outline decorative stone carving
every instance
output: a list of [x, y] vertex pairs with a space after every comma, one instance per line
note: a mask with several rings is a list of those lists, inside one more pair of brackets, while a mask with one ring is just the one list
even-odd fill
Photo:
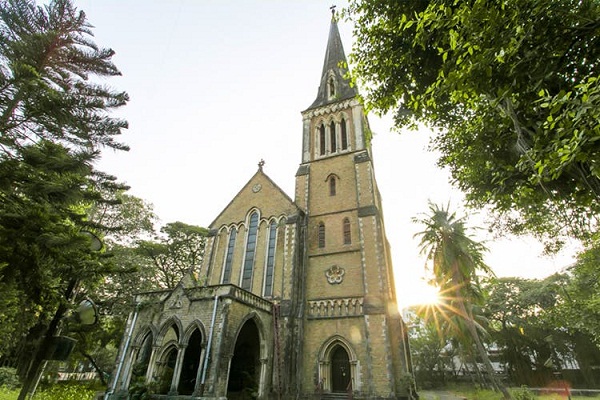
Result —
[[173, 309], [175, 309], [182, 308], [182, 304], [181, 295], [178, 294], [175, 298], [170, 308]]
[[363, 304], [364, 300], [361, 296], [356, 298], [348, 298], [326, 299], [310, 301], [308, 303], [309, 318], [334, 318], [343, 317], [360, 316], [363, 312]]
[[343, 277], [345, 273], [344, 269], [336, 265], [334, 265], [328, 269], [325, 273], [327, 279], [330, 284], [339, 284], [343, 281]]

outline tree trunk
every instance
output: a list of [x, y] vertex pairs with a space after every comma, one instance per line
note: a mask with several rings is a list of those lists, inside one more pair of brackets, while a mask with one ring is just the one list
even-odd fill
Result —
[[[467, 325], [467, 327], [477, 347], [477, 349], [483, 361], [484, 366], [492, 384], [496, 390], [500, 391], [505, 399], [512, 400], [512, 397], [504, 385], [498, 380], [486, 350], [481, 341], [474, 322], [472, 314], [468, 312], [463, 301], [459, 299], [459, 307], [465, 318]], [[462, 299], [459, 293], [457, 293], [457, 298]]]
[[96, 371], [103, 386], [107, 386], [107, 383], [104, 377], [105, 371], [104, 371], [99, 367], [95, 361], [95, 359], [89, 354], [83, 351], [80, 351], [80, 354], [88, 360], [92, 365]]

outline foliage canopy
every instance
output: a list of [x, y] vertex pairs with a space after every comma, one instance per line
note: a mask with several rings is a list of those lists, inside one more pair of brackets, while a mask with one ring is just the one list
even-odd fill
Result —
[[[0, 285], [3, 295], [0, 316], [3, 322], [0, 332], [0, 358], [15, 345], [15, 338], [25, 338], [33, 347], [52, 323], [58, 322], [66, 310], [79, 282], [91, 284], [113, 270], [103, 253], [91, 251], [89, 232], [101, 234], [104, 226], [89, 218], [87, 211], [93, 203], [116, 203], [115, 193], [125, 188], [114, 177], [95, 169], [94, 164], [103, 148], [126, 151], [127, 147], [115, 140], [127, 125], [126, 121], [110, 116], [113, 111], [127, 103], [127, 94], [97, 83], [100, 79], [120, 75], [119, 71], [111, 61], [113, 50], [98, 47], [92, 40], [91, 28], [84, 13], [76, 9], [70, 0], [54, 0], [41, 7], [31, 0], [5, 0], [0, 2]], [[27, 361], [40, 358], [26, 349], [22, 349]], [[28, 371], [18, 371], [23, 378]]]
[[600, 2], [592, 0], [455, 1], [451, 0], [409, 1], [383, 0], [352, 0], [346, 13], [354, 23], [355, 44], [351, 56], [354, 78], [366, 89], [365, 98], [369, 108], [382, 112], [394, 111], [397, 128], [424, 123], [437, 129], [432, 147], [441, 152], [439, 165], [448, 168], [454, 181], [474, 207], [490, 206], [500, 218], [498, 225], [518, 234], [526, 231], [552, 237], [559, 233], [587, 240], [596, 234], [600, 207], [600, 63]]

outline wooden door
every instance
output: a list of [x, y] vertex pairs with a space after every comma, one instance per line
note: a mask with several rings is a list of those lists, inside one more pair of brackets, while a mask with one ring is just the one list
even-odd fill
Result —
[[333, 351], [332, 355], [331, 364], [332, 392], [346, 392], [349, 386], [351, 379], [351, 374], [349, 357], [345, 349], [341, 346], [337, 346]]

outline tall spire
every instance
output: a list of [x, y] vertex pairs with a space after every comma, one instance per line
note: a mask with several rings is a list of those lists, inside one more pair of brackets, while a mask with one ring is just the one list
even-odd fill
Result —
[[317, 97], [309, 109], [319, 107], [331, 103], [355, 97], [358, 93], [349, 83], [345, 76], [348, 71], [346, 58], [337, 25], [337, 21], [335, 7], [332, 7], [332, 16], [328, 40], [323, 67], [321, 79]]

